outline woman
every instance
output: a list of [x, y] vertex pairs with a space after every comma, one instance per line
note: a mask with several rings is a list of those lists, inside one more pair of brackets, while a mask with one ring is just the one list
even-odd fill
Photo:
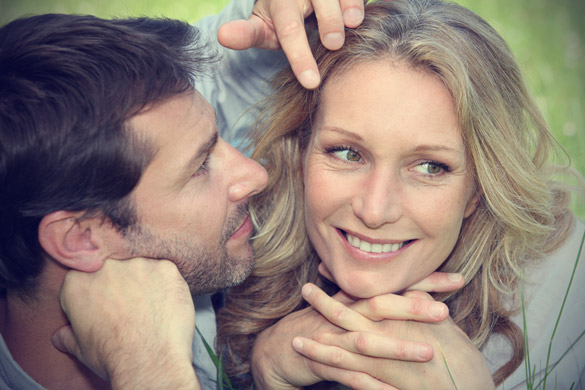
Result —
[[[269, 174], [268, 188], [252, 202], [259, 233], [255, 241], [257, 264], [252, 277], [243, 285], [231, 289], [219, 319], [219, 344], [223, 347], [228, 373], [241, 376], [250, 373], [249, 360], [256, 336], [290, 313], [305, 307], [301, 294], [302, 285], [308, 281], [327, 288], [317, 268], [345, 292], [355, 298], [367, 298], [388, 293], [399, 293], [436, 270], [462, 273], [467, 283], [461, 290], [433, 296], [448, 305], [454, 322], [497, 369], [492, 375], [496, 386], [518, 370], [524, 358], [524, 336], [516, 316], [522, 305], [523, 286], [535, 268], [553, 261], [546, 258], [583, 232], [568, 208], [568, 192], [551, 177], [563, 169], [548, 164], [556, 143], [524, 84], [518, 66], [504, 41], [484, 20], [460, 6], [433, 0], [399, 0], [368, 4], [365, 22], [354, 30], [346, 30], [346, 43], [338, 51], [327, 51], [314, 36], [312, 44], [323, 82], [319, 90], [305, 91], [288, 71], [275, 80], [276, 92], [253, 134], [255, 147], [253, 157], [264, 164]], [[505, 337], [510, 356], [490, 344], [497, 335]], [[577, 256], [575, 250], [554, 260], [572, 266]], [[574, 342], [579, 333], [566, 335]]]

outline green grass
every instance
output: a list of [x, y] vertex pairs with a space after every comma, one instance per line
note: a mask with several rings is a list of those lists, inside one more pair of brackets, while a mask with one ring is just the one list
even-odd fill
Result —
[[[528, 83], [551, 126], [553, 132], [570, 157], [572, 166], [585, 175], [585, 25], [582, 21], [585, 14], [585, 1], [581, 0], [487, 0], [459, 0], [458, 2], [481, 15], [497, 29], [507, 41], [516, 55]], [[94, 14], [103, 17], [136, 15], [165, 16], [182, 19], [192, 22], [205, 15], [218, 12], [229, 0], [12, 0], [0, 0], [0, 23], [4, 23], [20, 15], [31, 13], [57, 12]], [[582, 196], [574, 202], [574, 209], [579, 217], [585, 221], [585, 200]]]
[[[542, 369], [541, 367], [532, 366], [530, 359], [530, 346], [528, 343], [528, 334], [526, 316], [524, 294], [524, 286], [522, 285], [521, 297], [522, 301], [523, 327], [525, 359], [524, 364], [526, 375], [526, 386], [527, 390], [546, 390], [548, 378], [555, 376], [554, 370], [560, 362], [570, 351], [585, 335], [585, 330], [580, 334], [558, 360], [553, 363], [550, 359], [553, 344], [557, 329], [562, 316], [566, 301], [570, 291], [577, 267], [580, 261], [585, 242], [585, 233], [583, 234], [580, 245], [568, 285], [567, 285], [564, 297], [560, 307], [549, 343], [547, 354], [547, 358], [544, 371], [540, 378], [536, 378], [536, 373]], [[573, 383], [571, 389], [574, 387], [575, 383]], [[556, 389], [556, 386], [552, 387]]]
[[[528, 84], [547, 120], [553, 133], [570, 157], [571, 165], [582, 174], [585, 174], [585, 24], [583, 20], [585, 13], [585, 0], [561, 0], [557, 1], [539, 0], [517, 0], [513, 1], [501, 0], [461, 0], [457, 2], [482, 16], [503, 36], [515, 54]], [[580, 219], [585, 220], [585, 196], [575, 197], [573, 207]]]
[[61, 13], [70, 13], [91, 14], [103, 17], [146, 16], [164, 16], [193, 22], [206, 15], [217, 13], [230, 1], [228, 0], [103, 0], [0, 0], [0, 23], [4, 23], [20, 15], [56, 12]]

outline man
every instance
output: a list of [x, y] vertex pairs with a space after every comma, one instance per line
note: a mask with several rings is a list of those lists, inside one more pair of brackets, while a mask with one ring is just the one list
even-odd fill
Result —
[[0, 31], [1, 94], [1, 147], [1, 287], [7, 292], [2, 299], [1, 332], [14, 360], [30, 376], [6, 374], [7, 387], [35, 388], [32, 380], [47, 388], [97, 388], [109, 386], [70, 358], [51, 347], [51, 334], [67, 321], [59, 307], [58, 295], [65, 274], [69, 268], [90, 273], [101, 268], [106, 258], [123, 259], [138, 256], [171, 259], [188, 282], [192, 295], [211, 292], [242, 281], [252, 269], [253, 255], [248, 241], [252, 226], [247, 213], [247, 199], [265, 186], [266, 173], [259, 165], [243, 156], [218, 136], [212, 108], [192, 86], [195, 79], [214, 59], [191, 26], [176, 21], [143, 19], [108, 21], [90, 17], [59, 15], [45, 15], [11, 22]]

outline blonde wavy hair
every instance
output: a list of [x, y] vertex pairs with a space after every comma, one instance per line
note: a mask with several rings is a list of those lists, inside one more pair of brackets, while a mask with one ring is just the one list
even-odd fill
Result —
[[573, 215], [568, 208], [568, 192], [552, 180], [552, 174], [563, 168], [552, 166], [550, 158], [557, 145], [535, 103], [528, 92], [517, 64], [506, 43], [490, 25], [477, 15], [458, 5], [435, 0], [396, 0], [374, 2], [367, 5], [365, 21], [356, 29], [346, 29], [346, 42], [340, 50], [329, 51], [321, 45], [316, 31], [310, 37], [311, 45], [321, 73], [322, 83], [318, 90], [304, 90], [288, 68], [274, 80], [275, 93], [267, 101], [267, 107], [252, 132], [253, 157], [265, 166], [269, 174], [268, 188], [253, 200], [251, 210], [259, 232], [254, 242], [257, 258], [253, 274], [245, 283], [230, 290], [218, 318], [218, 344], [223, 354], [227, 373], [247, 384], [251, 381], [249, 359], [255, 336], [284, 316], [304, 306], [300, 291], [303, 283], [312, 282], [323, 285], [317, 273], [318, 260], [305, 231], [301, 167], [302, 155], [310, 137], [313, 119], [319, 107], [319, 99], [322, 88], [332, 76], [351, 69], [357, 63], [385, 60], [405, 64], [414, 69], [427, 72], [440, 79], [452, 95], [480, 200], [476, 211], [465, 220], [457, 245], [439, 271], [463, 273], [467, 284], [461, 290], [448, 294], [438, 294], [434, 297], [448, 304], [453, 319], [479, 349], [493, 332], [503, 333], [509, 340], [514, 352], [510, 361], [493, 374], [497, 385], [517, 368], [523, 359], [523, 339], [521, 330], [507, 318], [518, 308], [519, 283], [526, 265], [541, 258], [562, 244], [573, 226]]

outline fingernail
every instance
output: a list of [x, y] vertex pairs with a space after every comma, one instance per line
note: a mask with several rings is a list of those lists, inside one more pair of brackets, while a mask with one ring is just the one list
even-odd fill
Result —
[[355, 27], [361, 23], [363, 19], [364, 15], [359, 8], [348, 8], [343, 12], [343, 16], [344, 24], [348, 27]]
[[418, 359], [422, 361], [426, 361], [430, 359], [431, 355], [431, 351], [428, 345], [423, 344], [419, 345], [415, 348], [415, 353]]
[[308, 89], [312, 89], [316, 88], [319, 84], [320, 80], [320, 77], [318, 73], [317, 73], [313, 70], [308, 70], [301, 72], [298, 78], [301, 83], [304, 87]]
[[344, 41], [344, 34], [340, 33], [327, 33], [323, 38], [323, 42], [324, 46], [331, 50], [335, 50], [340, 48], [343, 45]]
[[63, 343], [62, 342], [61, 338], [58, 335], [56, 331], [52, 336], [51, 338], [53, 346], [57, 349], [62, 352], [67, 352]]
[[442, 318], [442, 317], [444, 314], [445, 308], [444, 304], [439, 303], [435, 303], [431, 305], [430, 309], [430, 313], [433, 317], [438, 318]]
[[457, 283], [461, 281], [462, 277], [462, 275], [460, 274], [454, 273], [456, 274], [451, 273], [447, 275], [450, 282]]
[[302, 291], [302, 296], [305, 298], [309, 296], [312, 290], [312, 289], [311, 285], [307, 284], [303, 286]]
[[302, 351], [303, 346], [303, 342], [298, 338], [294, 338], [292, 344], [294, 349], [298, 351]]

